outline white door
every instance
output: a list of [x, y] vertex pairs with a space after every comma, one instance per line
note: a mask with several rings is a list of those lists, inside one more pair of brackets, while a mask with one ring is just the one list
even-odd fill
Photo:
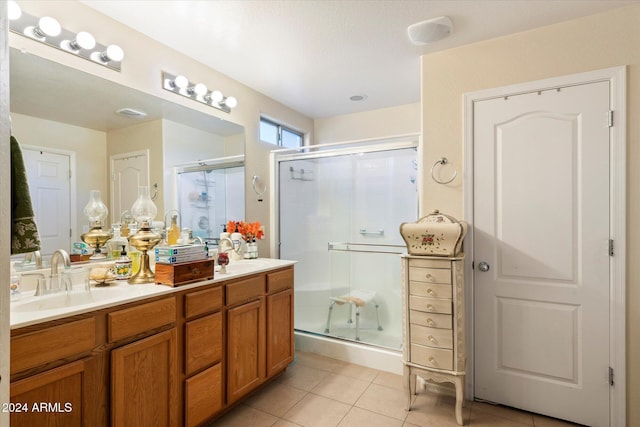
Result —
[[116, 223], [120, 222], [120, 216], [126, 210], [130, 211], [132, 206], [137, 198], [139, 186], [148, 186], [149, 178], [148, 155], [148, 151], [139, 151], [111, 156], [111, 205], [110, 210], [112, 223]]
[[475, 397], [592, 426], [604, 426], [609, 424], [609, 199], [609, 81], [581, 85], [479, 101], [474, 104], [474, 187]]
[[67, 250], [71, 247], [70, 182], [70, 156], [26, 147], [22, 149], [35, 216], [41, 243], [41, 251], [42, 256], [50, 255], [56, 250], [62, 248]]

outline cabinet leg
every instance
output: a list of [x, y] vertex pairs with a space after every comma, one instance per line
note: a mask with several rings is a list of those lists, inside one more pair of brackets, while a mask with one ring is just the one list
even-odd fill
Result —
[[[403, 386], [406, 398], [406, 405], [405, 410], [410, 411], [411, 409], [411, 403], [415, 388], [415, 375], [411, 375], [410, 368], [405, 365], [403, 368], [403, 375], [404, 377]], [[414, 387], [412, 389], [412, 383]]]
[[456, 392], [456, 401], [455, 410], [456, 420], [459, 425], [464, 425], [464, 420], [462, 414], [462, 407], [464, 399], [464, 376], [454, 377], [454, 381]]

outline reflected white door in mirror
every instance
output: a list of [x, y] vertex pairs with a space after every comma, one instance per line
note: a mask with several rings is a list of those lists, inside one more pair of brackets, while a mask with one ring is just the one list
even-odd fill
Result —
[[138, 190], [139, 186], [149, 186], [149, 155], [148, 150], [142, 150], [140, 151], [118, 154], [111, 156], [111, 202], [111, 223], [119, 223], [121, 214], [126, 210], [130, 210], [138, 196]]
[[51, 255], [57, 248], [71, 248], [71, 186], [70, 179], [71, 155], [48, 150], [41, 147], [22, 146], [22, 151], [27, 173], [32, 202], [41, 240], [41, 255], [46, 256]]

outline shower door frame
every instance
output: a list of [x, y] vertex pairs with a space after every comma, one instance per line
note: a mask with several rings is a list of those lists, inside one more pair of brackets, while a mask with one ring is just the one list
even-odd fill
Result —
[[417, 165], [416, 178], [418, 213], [422, 212], [422, 186], [423, 178], [421, 134], [414, 133], [385, 138], [378, 138], [314, 145], [308, 145], [295, 149], [274, 150], [270, 154], [270, 195], [270, 212], [274, 213], [270, 219], [270, 229], [274, 237], [270, 241], [270, 252], [273, 258], [280, 258], [280, 227], [279, 190], [280, 163], [286, 161], [332, 157], [339, 155], [345, 155], [385, 151], [410, 148], [415, 148]]

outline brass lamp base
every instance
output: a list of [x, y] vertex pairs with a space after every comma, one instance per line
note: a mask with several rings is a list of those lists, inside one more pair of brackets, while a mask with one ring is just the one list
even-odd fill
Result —
[[103, 259], [107, 256], [101, 253], [100, 249], [113, 235], [107, 231], [104, 231], [99, 225], [91, 228], [88, 232], [81, 235], [81, 239], [90, 246], [94, 249], [94, 253], [89, 259]]
[[140, 256], [140, 267], [138, 272], [128, 280], [128, 283], [133, 284], [139, 284], [150, 283], [155, 281], [155, 273], [150, 269], [149, 260], [149, 256], [146, 250], [143, 250]]
[[132, 284], [155, 283], [155, 273], [150, 269], [148, 252], [160, 242], [161, 236], [151, 231], [148, 222], [143, 222], [143, 225], [137, 233], [129, 237], [129, 243], [141, 252], [140, 259], [140, 269], [135, 275], [128, 280], [128, 283]]

